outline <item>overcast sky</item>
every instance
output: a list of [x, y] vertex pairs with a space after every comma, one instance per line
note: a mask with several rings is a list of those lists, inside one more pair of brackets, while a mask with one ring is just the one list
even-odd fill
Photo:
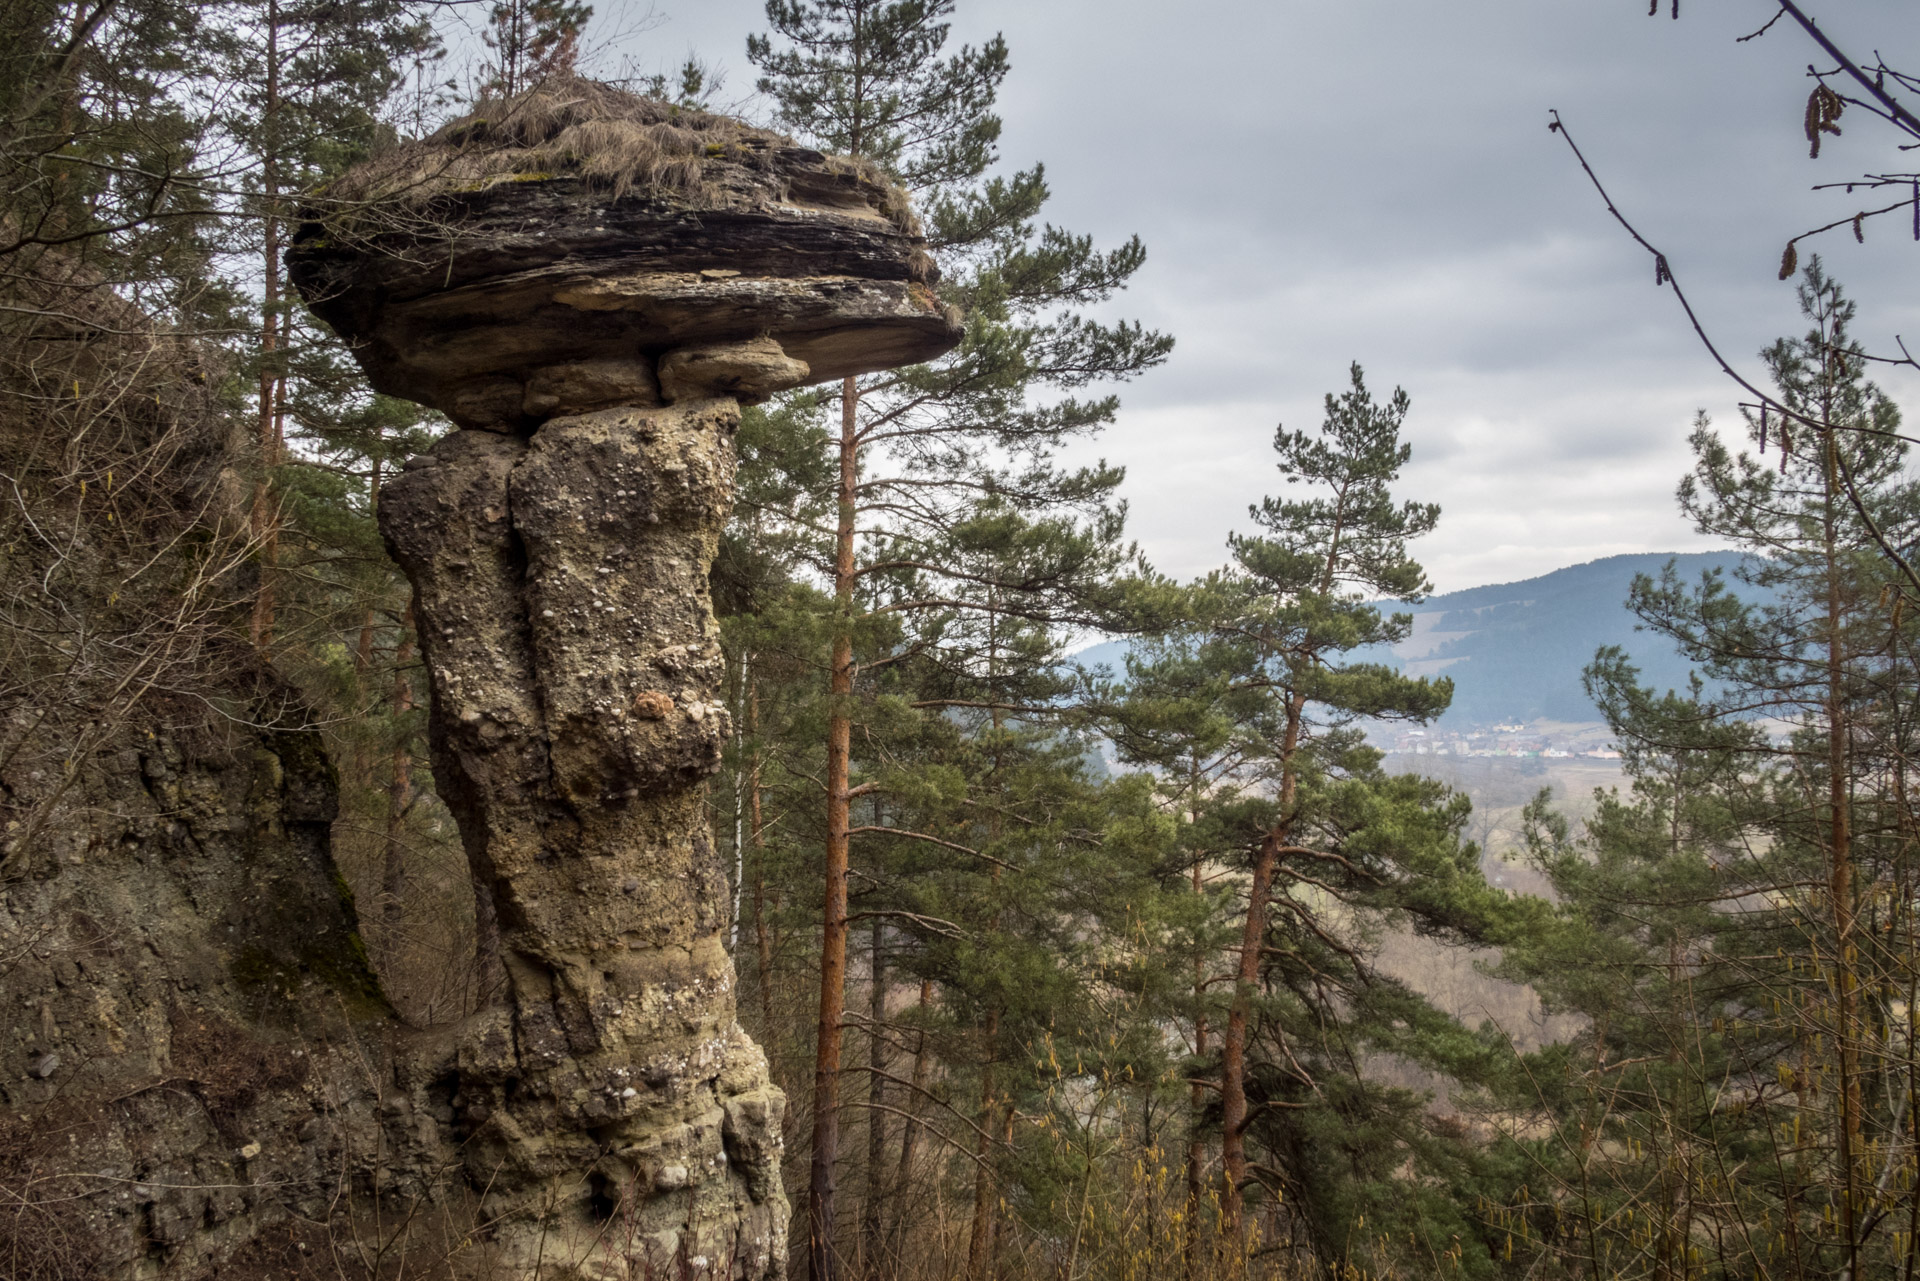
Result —
[[[1246, 505], [1273, 487], [1272, 430], [1318, 425], [1323, 393], [1344, 386], [1348, 361], [1362, 361], [1378, 395], [1402, 384], [1413, 398], [1403, 496], [1442, 503], [1442, 526], [1419, 550], [1439, 590], [1517, 579], [1604, 555], [1705, 547], [1672, 505], [1696, 409], [1733, 424], [1736, 391], [1715, 372], [1645, 255], [1613, 223], [1546, 119], [1556, 107], [1624, 211], [1669, 257], [1720, 346], [1757, 380], [1759, 347], [1800, 326], [1790, 286], [1773, 278], [1787, 236], [1854, 211], [1860, 198], [1809, 193], [1810, 184], [1897, 165], [1888, 129], [1851, 114], [1814, 163], [1799, 129], [1814, 47], [1784, 23], [1756, 42], [1734, 42], [1770, 16], [1771, 0], [1686, 0], [1680, 21], [1647, 18], [1644, 0], [958, 0], [956, 41], [1005, 33], [1013, 66], [1001, 96], [1004, 165], [1047, 164], [1051, 221], [1111, 243], [1138, 232], [1149, 261], [1113, 312], [1174, 334], [1172, 361], [1125, 390], [1122, 413], [1094, 451], [1127, 467], [1133, 531], [1159, 569], [1186, 576], [1222, 562], [1227, 531], [1247, 527]], [[1877, 349], [1920, 332], [1914, 283], [1920, 248], [1897, 215], [1869, 224], [1865, 247], [1844, 233], [1823, 238], [1828, 265], [1861, 301], [1860, 335]], [[726, 99], [755, 114], [743, 38], [765, 27], [761, 0], [659, 0], [654, 26], [621, 44], [644, 71], [674, 65], [690, 51], [727, 71]], [[1920, 22], [1909, 0], [1812, 0], [1841, 46], [1920, 64]], [[641, 6], [598, 0], [604, 18], [631, 26]], [[1882, 382], [1911, 405], [1920, 381], [1888, 376]]]

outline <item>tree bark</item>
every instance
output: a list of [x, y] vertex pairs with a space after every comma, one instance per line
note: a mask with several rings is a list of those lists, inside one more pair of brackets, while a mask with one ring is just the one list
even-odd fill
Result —
[[[412, 743], [410, 734], [396, 726], [396, 736], [391, 755], [391, 768], [383, 855], [382, 914], [390, 948], [403, 918], [405, 866], [403, 853], [402, 826], [412, 801]], [[394, 682], [391, 697], [391, 713], [397, 722], [413, 709], [412, 688], [407, 669], [412, 657], [414, 626], [414, 610], [410, 602], [402, 619], [402, 628], [395, 654]]]
[[740, 714], [737, 720], [735, 736], [736, 758], [733, 785], [733, 828], [732, 837], [734, 868], [731, 898], [731, 921], [729, 931], [729, 953], [737, 954], [746, 878], [747, 797], [751, 776], [757, 768], [757, 761], [751, 767], [739, 751], [751, 732], [750, 704], [752, 683], [750, 652], [742, 651], [739, 696]]
[[[1835, 509], [1839, 483], [1836, 432], [1828, 428], [1825, 435], [1827, 618], [1827, 691], [1831, 909], [1835, 931], [1836, 1047], [1840, 1079], [1838, 1097], [1840, 1114], [1837, 1141], [1841, 1181], [1841, 1224], [1845, 1237], [1848, 1277], [1858, 1277], [1859, 1213], [1857, 1166], [1860, 1145], [1862, 1104], [1855, 1034], [1858, 974], [1853, 954], [1855, 921], [1853, 897], [1850, 819], [1850, 788], [1842, 598]], [[1831, 420], [1831, 396], [1822, 416]]]
[[990, 1011], [985, 1032], [986, 1056], [983, 1062], [972, 1223], [970, 1232], [967, 1275], [971, 1281], [986, 1281], [992, 1272], [995, 1216], [992, 1211], [995, 1182], [992, 1171], [992, 1134], [996, 1131], [1000, 1101], [996, 1094], [996, 1071], [998, 1011]]
[[893, 1186], [894, 1208], [889, 1234], [897, 1252], [904, 1227], [904, 1209], [901, 1197], [911, 1185], [911, 1177], [920, 1129], [914, 1118], [926, 1087], [930, 1068], [927, 1039], [924, 1029], [924, 1019], [931, 1004], [932, 982], [923, 978], [920, 984], [917, 1007], [922, 1020], [921, 1029], [917, 1034], [912, 1075], [912, 1089], [903, 1109], [907, 1114], [903, 1128], [900, 1156]]
[[[367, 710], [371, 709], [368, 687], [373, 661], [373, 649], [375, 630], [375, 610], [370, 604], [365, 610], [356, 646], [354, 663], [357, 706]], [[368, 743], [363, 735], [356, 735], [353, 748], [353, 783], [358, 788], [371, 788], [373, 784], [373, 767]]]
[[[749, 795], [749, 838], [754, 860], [753, 918], [760, 1006], [762, 1018], [762, 1035], [769, 1057], [773, 1058], [772, 1041], [773, 1015], [771, 987], [773, 970], [771, 937], [766, 917], [764, 852], [763, 837], [764, 828], [761, 772], [762, 763], [756, 752], [750, 776]], [[759, 725], [757, 690], [750, 690], [748, 703], [751, 731], [757, 738]]]
[[[976, 1171], [975, 1198], [969, 1250], [969, 1276], [975, 1281], [983, 1281], [993, 1270], [997, 1228], [991, 1143], [997, 1100], [995, 1096], [995, 1066], [999, 1053], [1000, 1010], [990, 1003], [986, 1020], [979, 1160]], [[997, 705], [989, 713], [993, 736], [992, 765], [989, 776], [997, 790], [1003, 764], [1002, 739], [1005, 712]], [[989, 681], [997, 674], [998, 640], [996, 599], [989, 588], [987, 657]], [[988, 814], [989, 845], [998, 846], [1005, 828], [1001, 808], [996, 804]], [[997, 892], [1004, 867], [997, 860], [990, 871], [990, 882]], [[996, 905], [996, 930], [1004, 925], [1004, 915]], [[1010, 1125], [1011, 1097], [1003, 1101]]]
[[1298, 748], [1305, 699], [1297, 694], [1289, 696], [1281, 756], [1282, 768], [1278, 823], [1263, 838], [1255, 860], [1236, 976], [1236, 985], [1223, 1042], [1222, 1093], [1222, 1155], [1226, 1178], [1223, 1212], [1228, 1228], [1237, 1236], [1241, 1225], [1241, 1191], [1247, 1180], [1244, 1134], [1251, 1116], [1245, 1091], [1245, 1055], [1253, 995], [1258, 982], [1272, 887], [1280, 848], [1286, 843], [1297, 786], [1293, 759]]
[[1255, 860], [1236, 978], [1236, 986], [1223, 1042], [1222, 1088], [1222, 1153], [1226, 1182], [1222, 1211], [1228, 1227], [1237, 1230], [1240, 1220], [1239, 1206], [1240, 1190], [1246, 1181], [1247, 1167], [1243, 1134], [1249, 1118], [1245, 1087], [1245, 1051], [1253, 991], [1258, 979], [1260, 954], [1265, 931], [1268, 903], [1279, 844], [1277, 832], [1265, 834]]
[[278, 0], [269, 0], [267, 14], [263, 116], [262, 193], [264, 202], [261, 361], [258, 390], [258, 432], [261, 473], [255, 484], [251, 517], [252, 531], [260, 543], [259, 580], [249, 626], [250, 640], [263, 659], [271, 655], [275, 615], [274, 572], [277, 559], [277, 514], [273, 512], [270, 479], [281, 458], [280, 398], [283, 393], [275, 368], [275, 355], [280, 345], [280, 261], [277, 160], [272, 125], [279, 108]]
[[[1183, 1248], [1186, 1273], [1191, 1280], [1199, 1275], [1199, 1228], [1204, 1198], [1204, 1172], [1207, 1143], [1199, 1125], [1206, 1106], [1206, 1088], [1196, 1083], [1190, 1087], [1190, 1123], [1186, 1164], [1186, 1217]], [[1198, 954], [1194, 961], [1194, 1054], [1196, 1059], [1204, 1059], [1208, 1046], [1208, 1023], [1204, 1007], [1206, 958]], [[1189, 817], [1191, 822], [1198, 823], [1200, 801], [1198, 760], [1189, 771]], [[1193, 894], [1197, 897], [1204, 893], [1201, 851], [1196, 851], [1191, 876]]]
[[862, 1210], [861, 1241], [862, 1272], [865, 1277], [880, 1281], [883, 1213], [887, 1191], [883, 1167], [887, 1133], [885, 1103], [886, 1044], [883, 1034], [886, 1017], [886, 992], [883, 923], [877, 916], [870, 927], [869, 1048], [869, 1068], [867, 1124], [867, 1161], [865, 1198]]
[[812, 1150], [809, 1189], [809, 1264], [811, 1281], [836, 1281], [838, 1274], [833, 1238], [839, 1122], [838, 1094], [841, 1065], [847, 955], [850, 798], [851, 701], [853, 692], [852, 619], [855, 578], [855, 514], [857, 471], [857, 384], [851, 375], [844, 380], [835, 569], [837, 631], [833, 641], [826, 770], [827, 816], [819, 1019], [817, 1028]]

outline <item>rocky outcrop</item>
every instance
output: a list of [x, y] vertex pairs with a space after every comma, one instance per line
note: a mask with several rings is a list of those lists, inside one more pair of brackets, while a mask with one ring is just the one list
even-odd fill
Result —
[[[793, 365], [739, 393], [742, 397], [930, 359], [958, 341], [958, 318], [933, 293], [936, 274], [906, 213], [905, 197], [873, 171], [715, 116], [678, 110], [582, 81], [562, 81], [478, 114], [336, 186], [349, 196], [304, 231], [287, 260], [312, 308], [350, 342], [376, 389], [440, 408], [464, 427], [525, 432], [552, 415], [610, 404], [648, 404], [647, 384], [659, 358], [685, 349], [765, 340]], [[558, 385], [579, 386], [582, 398], [556, 397]], [[609, 402], [614, 385], [635, 399]], [[597, 166], [596, 146], [615, 158]]]
[[0, 1276], [27, 1281], [227, 1275], [233, 1258], [281, 1230], [295, 1255], [353, 1243], [330, 1229], [337, 1207], [371, 1193], [420, 1202], [443, 1186], [444, 1147], [421, 1142], [447, 1095], [393, 1054], [399, 1027], [362, 949], [352, 900], [329, 853], [337, 797], [333, 772], [300, 697], [265, 671], [240, 633], [251, 594], [243, 436], [214, 398], [220, 371], [193, 342], [164, 334], [93, 272], [44, 258], [0, 286], [0, 461], [9, 496], [0, 524], [0, 928]]
[[[657, 104], [567, 81], [455, 126], [352, 191], [407, 173], [404, 218], [340, 209], [305, 230], [288, 266], [310, 303], [346, 337], [377, 388], [443, 409], [462, 427], [409, 465], [382, 495], [381, 530], [411, 581], [432, 694], [430, 731], [437, 783], [455, 817], [496, 931], [506, 1005], [415, 1048], [416, 1078], [444, 1082], [468, 1184], [481, 1191], [499, 1259], [525, 1276], [771, 1278], [783, 1274], [788, 1209], [779, 1178], [781, 1097], [735, 1018], [724, 876], [707, 826], [702, 788], [729, 733], [707, 574], [731, 501], [739, 406], [785, 388], [932, 357], [958, 340], [957, 319], [938, 304], [924, 254], [894, 192], [867, 172], [739, 127], [695, 149]], [[581, 173], [513, 172], [466, 154], [469, 147], [513, 143], [516, 155], [547, 156], [558, 138], [616, 136], [637, 155], [689, 155], [672, 180], [618, 182], [571, 149]]]
[[395, 1106], [405, 1107], [381, 1047], [392, 1016], [366, 963], [351, 908], [326, 853], [335, 794], [313, 734], [161, 730], [151, 724], [100, 755], [66, 797], [61, 819], [0, 898], [0, 992], [8, 1050], [0, 1082], [0, 1275], [54, 1278], [206, 1275], [274, 1224], [327, 1222], [343, 1191], [426, 1189], [435, 1167], [391, 1151], [383, 1133]]

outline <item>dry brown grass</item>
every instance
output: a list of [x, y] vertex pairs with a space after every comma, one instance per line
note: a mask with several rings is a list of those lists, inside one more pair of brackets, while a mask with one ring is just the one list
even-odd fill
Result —
[[[618, 197], [631, 191], [672, 196], [698, 208], [725, 208], [743, 198], [743, 188], [726, 180], [729, 168], [771, 172], [775, 151], [795, 145], [789, 137], [729, 117], [638, 95], [587, 79], [558, 76], [514, 97], [482, 99], [470, 112], [422, 140], [400, 144], [356, 168], [319, 194], [325, 199], [347, 205], [396, 200], [415, 205], [449, 193], [482, 190], [501, 183], [571, 178]], [[825, 167], [871, 184], [881, 212], [904, 228], [911, 222], [906, 195], [872, 162], [829, 156]]]
[[81, 1135], [101, 1125], [83, 1106], [58, 1098], [52, 1103], [0, 1117], [0, 1276], [13, 1281], [75, 1281], [100, 1275], [101, 1257], [92, 1204], [76, 1191], [76, 1182], [69, 1170], [71, 1149]]

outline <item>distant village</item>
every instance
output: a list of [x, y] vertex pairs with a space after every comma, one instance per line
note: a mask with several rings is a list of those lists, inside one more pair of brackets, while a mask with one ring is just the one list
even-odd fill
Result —
[[1510, 722], [1484, 726], [1467, 726], [1456, 729], [1434, 726], [1423, 728], [1375, 724], [1368, 735], [1371, 741], [1382, 750], [1392, 754], [1484, 757], [1619, 760], [1621, 755], [1612, 742], [1613, 735], [1604, 724], [1542, 721], [1525, 724]]

